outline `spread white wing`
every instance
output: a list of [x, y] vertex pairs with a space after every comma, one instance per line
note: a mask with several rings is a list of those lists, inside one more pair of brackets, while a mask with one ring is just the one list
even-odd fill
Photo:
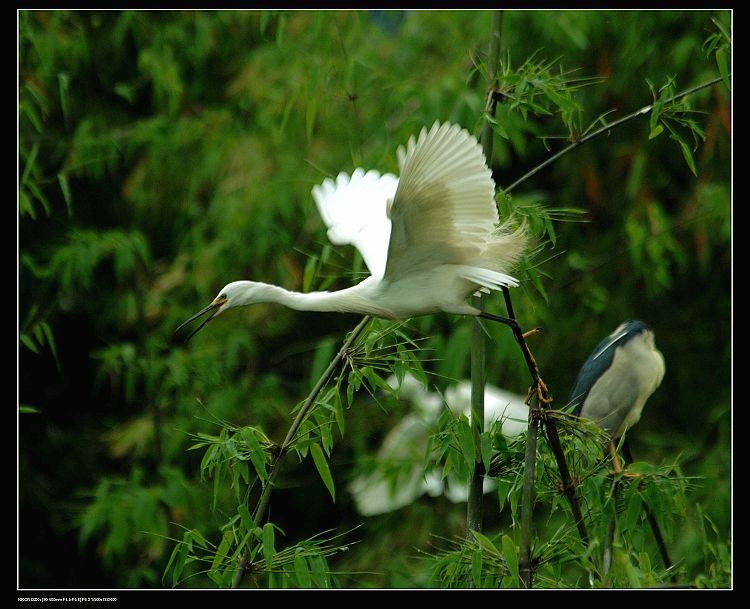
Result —
[[341, 172], [335, 181], [329, 178], [311, 190], [319, 212], [328, 229], [328, 238], [336, 245], [351, 244], [358, 249], [372, 275], [391, 281], [445, 264], [461, 265], [465, 276], [479, 285], [496, 289], [502, 285], [517, 285], [516, 280], [504, 273], [522, 254], [525, 242], [523, 231], [509, 232], [497, 227], [499, 219], [494, 197], [495, 186], [481, 148], [474, 137], [457, 125], [435, 123], [429, 131], [423, 128], [417, 140], [410, 138], [406, 150], [399, 148], [398, 153], [401, 177], [356, 168], [351, 177]]
[[[476, 139], [458, 125], [436, 123], [428, 130], [423, 128], [417, 140], [410, 138], [407, 148], [398, 150], [400, 177], [394, 199], [388, 210], [392, 225], [385, 278], [392, 280], [443, 264], [464, 265], [474, 271], [489, 270], [500, 285], [517, 285], [514, 279], [503, 273], [521, 255], [525, 240], [521, 230], [511, 233], [497, 228], [499, 218], [494, 197], [495, 186], [480, 145]], [[486, 285], [480, 276], [476, 282]]]
[[391, 174], [381, 175], [373, 170], [366, 172], [362, 169], [356, 169], [351, 176], [341, 172], [335, 180], [328, 178], [320, 185], [313, 187], [312, 194], [322, 219], [328, 228], [327, 234], [330, 241], [336, 245], [353, 245], [360, 253], [371, 274], [378, 277], [383, 277], [385, 271], [391, 228], [391, 222], [386, 213], [387, 204], [395, 195], [398, 179]]

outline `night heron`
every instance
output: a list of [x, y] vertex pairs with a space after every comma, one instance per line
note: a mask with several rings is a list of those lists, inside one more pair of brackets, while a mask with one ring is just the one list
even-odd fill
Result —
[[659, 386], [665, 373], [664, 358], [655, 345], [654, 333], [644, 321], [627, 321], [597, 345], [580, 370], [569, 400], [575, 407], [572, 414], [594, 421], [609, 437], [609, 449], [616, 472], [621, 471], [621, 465], [615, 451], [614, 440], [639, 421], [645, 403]]

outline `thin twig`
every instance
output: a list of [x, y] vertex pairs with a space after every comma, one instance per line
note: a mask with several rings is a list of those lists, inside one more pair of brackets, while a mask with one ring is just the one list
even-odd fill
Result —
[[[276, 478], [286, 455], [291, 447], [298, 430], [309, 411], [314, 404], [319, 394], [333, 376], [356, 340], [370, 321], [370, 316], [365, 316], [352, 331], [336, 355], [323, 373], [303, 404], [291, 425], [271, 467], [268, 481], [263, 488], [260, 498], [253, 516], [254, 521], [257, 525], [265, 515]], [[233, 580], [232, 587], [236, 589], [240, 585], [246, 570], [248, 552], [246, 548], [239, 563], [237, 572]]]
[[[579, 146], [605, 133], [614, 128], [632, 120], [640, 116], [647, 114], [654, 108], [653, 104], [642, 108], [610, 123], [601, 128], [578, 139], [558, 152], [554, 154], [522, 176], [508, 187], [502, 190], [506, 193], [510, 192], [522, 183], [549, 165]], [[679, 93], [672, 97], [664, 101], [665, 105], [673, 102], [681, 98], [718, 83], [723, 79], [719, 77], [712, 80], [693, 87]]]

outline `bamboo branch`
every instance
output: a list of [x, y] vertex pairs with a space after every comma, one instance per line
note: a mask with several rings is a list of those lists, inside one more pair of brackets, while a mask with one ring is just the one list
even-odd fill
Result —
[[[521, 521], [519, 571], [522, 585], [526, 588], [531, 588], [533, 583], [533, 560], [531, 548], [532, 541], [534, 489], [535, 482], [537, 433], [539, 417], [540, 396], [548, 400], [546, 385], [541, 381], [538, 367], [529, 349], [519, 324], [511, 326], [515, 337], [522, 351], [532, 378], [530, 393], [527, 434], [524, 465], [524, 478], [521, 503]], [[503, 291], [508, 317], [516, 323], [516, 318], [510, 296], [509, 289], [504, 287]]]
[[[486, 377], [486, 339], [484, 331], [479, 320], [475, 318], [472, 323], [471, 376], [471, 424], [476, 450], [474, 466], [471, 473], [467, 506], [467, 538], [471, 538], [471, 531], [482, 532], [483, 477], [485, 473], [482, 465], [481, 450], [481, 435], [484, 430], [485, 409], [484, 404]], [[481, 137], [483, 151], [487, 164], [491, 164], [493, 149], [493, 132], [490, 119], [494, 118], [497, 102], [496, 97], [492, 94], [499, 65], [503, 11], [493, 11], [488, 59], [486, 115]], [[480, 293], [472, 298], [472, 305], [484, 311], [484, 298]]]
[[[257, 525], [266, 513], [275, 481], [278, 475], [286, 455], [291, 447], [297, 432], [309, 411], [314, 404], [319, 394], [333, 376], [356, 340], [370, 321], [370, 316], [365, 316], [351, 332], [336, 355], [321, 376], [303, 404], [291, 425], [271, 467], [268, 481], [264, 486], [253, 517], [254, 521]], [[241, 558], [232, 585], [233, 589], [239, 587], [246, 570], [248, 553], [247, 548]]]
[[[514, 335], [522, 351], [532, 378], [532, 399], [529, 412], [529, 433], [531, 433], [531, 417], [541, 418], [544, 422], [544, 429], [556, 460], [563, 485], [563, 491], [570, 504], [579, 534], [584, 544], [588, 545], [589, 539], [582, 512], [559, 438], [555, 421], [552, 417], [542, 415], [542, 411], [548, 410], [550, 401], [546, 385], [541, 379], [538, 367], [529, 349], [520, 327], [516, 324], [513, 328]], [[533, 502], [533, 491], [536, 452], [531, 453], [527, 448], [522, 501], [522, 517], [521, 552], [522, 560], [520, 566], [531, 570], [533, 566], [531, 562], [530, 549], [531, 540], [530, 534], [533, 510], [529, 505], [527, 513], [524, 502]], [[503, 293], [509, 319], [516, 320], [509, 289], [504, 288]], [[531, 586], [532, 574], [530, 570], [523, 585]], [[535, 435], [539, 423], [534, 424]], [[532, 440], [536, 447], [536, 435]], [[531, 441], [530, 436], [527, 441]]]
[[[576, 140], [566, 147], [554, 154], [519, 178], [503, 191], [507, 193], [549, 165], [579, 146], [605, 133], [614, 128], [630, 121], [640, 116], [646, 115], [654, 108], [653, 104], [642, 108], [610, 123]], [[712, 80], [693, 87], [683, 91], [668, 99], [663, 103], [669, 104], [698, 91], [718, 83], [722, 81], [721, 76]]]

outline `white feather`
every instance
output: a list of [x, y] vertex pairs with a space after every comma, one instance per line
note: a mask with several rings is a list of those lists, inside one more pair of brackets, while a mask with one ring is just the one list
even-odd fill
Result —
[[327, 236], [334, 245], [353, 245], [361, 254], [371, 274], [377, 277], [382, 277], [385, 270], [391, 227], [391, 223], [386, 213], [387, 202], [394, 197], [398, 181], [391, 173], [382, 175], [373, 170], [366, 172], [362, 169], [356, 169], [351, 176], [340, 172], [335, 182], [329, 178], [312, 189], [312, 195], [322, 219], [328, 228]]

